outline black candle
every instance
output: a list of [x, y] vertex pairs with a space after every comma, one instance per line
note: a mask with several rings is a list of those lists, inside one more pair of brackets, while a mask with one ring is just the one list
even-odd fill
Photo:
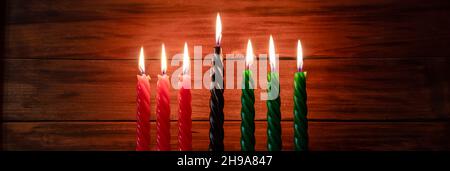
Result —
[[211, 88], [210, 93], [211, 91], [210, 102], [210, 131], [209, 135], [210, 139], [209, 150], [212, 151], [224, 151], [224, 142], [223, 144], [224, 136], [224, 131], [223, 127], [224, 121], [224, 114], [223, 110], [224, 106], [224, 99], [223, 94], [224, 90], [223, 85], [223, 64], [221, 54], [221, 48], [220, 44], [221, 36], [221, 27], [220, 16], [218, 13], [216, 23], [216, 45], [214, 49], [214, 56], [212, 61], [213, 63], [213, 68], [211, 72]]

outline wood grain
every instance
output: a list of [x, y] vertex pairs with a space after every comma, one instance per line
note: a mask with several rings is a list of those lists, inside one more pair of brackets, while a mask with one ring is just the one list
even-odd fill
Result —
[[434, 0], [430, 1], [420, 0], [402, 1], [380, 0], [329, 0], [325, 1], [291, 0], [275, 1], [268, 0], [256, 1], [215, 1], [201, 0], [189, 1], [177, 0], [173, 1], [157, 0], [149, 1], [131, 0], [99, 1], [93, 2], [89, 0], [67, 1], [40, 0], [36, 1], [16, 0], [8, 2], [7, 33], [7, 58], [19, 59], [28, 58], [111, 59], [134, 59], [137, 55], [137, 48], [143, 45], [154, 58], [160, 53], [160, 45], [163, 41], [167, 46], [169, 56], [182, 52], [183, 43], [187, 41], [191, 45], [202, 45], [205, 53], [211, 53], [214, 42], [215, 16], [217, 12], [221, 12], [223, 24], [223, 45], [225, 53], [245, 52], [245, 44], [248, 38], [252, 38], [256, 53], [267, 53], [269, 33], [274, 35], [278, 52], [282, 56], [295, 56], [296, 39], [302, 38], [305, 55], [309, 57], [382, 57], [449, 57], [450, 50], [446, 47], [450, 42], [450, 2], [445, 0]]
[[[366, 120], [364, 119], [380, 120], [449, 119], [449, 78], [441, 73], [449, 73], [450, 59], [431, 59], [427, 60], [412, 58], [410, 59], [350, 59], [332, 60], [328, 59], [306, 60], [305, 65], [308, 75], [308, 102], [311, 119]], [[7, 60], [6, 67], [4, 106], [4, 120], [135, 120], [135, 87], [136, 61], [132, 60], [118, 61], [97, 60]], [[293, 108], [292, 99], [292, 78], [295, 71], [295, 61], [287, 60], [280, 60], [282, 68], [280, 71], [282, 108], [283, 119], [292, 120], [292, 112]], [[192, 90], [193, 98], [193, 120], [209, 120], [209, 91], [204, 88]], [[240, 120], [240, 100], [241, 90], [235, 89], [225, 90], [225, 120]], [[148, 71], [151, 75], [152, 97], [152, 108], [155, 109], [156, 83], [160, 62], [156, 60], [148, 60], [147, 65]], [[256, 90], [256, 120], [262, 120], [266, 118], [265, 101], [260, 99], [261, 87]], [[177, 99], [178, 91], [172, 88], [171, 95], [172, 119], [177, 119]], [[170, 74], [179, 67], [170, 67]], [[235, 85], [241, 82], [240, 77], [235, 80]], [[203, 67], [205, 74], [208, 67]], [[153, 110], [152, 119], [156, 118]]]
[[[135, 135], [135, 75], [137, 71], [137, 59], [139, 46], [145, 47], [147, 69], [152, 78], [151, 84], [154, 98], [156, 80], [159, 69], [160, 44], [164, 42], [170, 60], [174, 54], [182, 52], [183, 42], [188, 41], [192, 58], [194, 45], [202, 45], [202, 56], [211, 53], [214, 43], [215, 13], [220, 12], [223, 23], [222, 52], [244, 54], [246, 40], [251, 37], [256, 54], [267, 53], [268, 35], [274, 34], [276, 50], [281, 56], [280, 69], [283, 128], [283, 138], [286, 150], [292, 150], [292, 78], [295, 71], [296, 40], [301, 38], [305, 57], [305, 69], [308, 73], [308, 102], [310, 123], [311, 149], [316, 151], [333, 150], [450, 150], [449, 130], [450, 112], [449, 74], [450, 62], [450, 0], [415, 0], [403, 1], [381, 0], [327, 0], [321, 1], [299, 0], [262, 0], [258, 1], [224, 0], [215, 1], [203, 0], [157, 0], [145, 1], [137, 0], [79, 1], [59, 0], [9, 0], [6, 4], [5, 31], [4, 38], [5, 50], [2, 54], [2, 124], [1, 149], [10, 150], [133, 150]], [[208, 138], [208, 106], [209, 92], [205, 89], [193, 90], [194, 150], [207, 150]], [[239, 150], [240, 90], [225, 90], [225, 128], [226, 150]], [[264, 101], [256, 100], [257, 150], [265, 150], [265, 135], [266, 106]], [[176, 136], [177, 105], [176, 101], [177, 91], [171, 88], [171, 103], [172, 135]], [[238, 77], [234, 80], [235, 85], [241, 81], [239, 70], [234, 70]], [[172, 136], [172, 148], [176, 147], [176, 138]], [[258, 99], [263, 86], [255, 91]], [[173, 73], [178, 67], [169, 67], [169, 73]], [[226, 56], [226, 61], [233, 61]]]
[[[450, 150], [447, 143], [450, 143], [449, 132], [449, 123], [418, 123], [414, 122], [408, 123], [383, 123], [375, 122], [371, 123], [351, 122], [310, 122], [310, 146], [312, 151], [371, 151], [404, 150]], [[7, 133], [4, 138], [5, 140], [5, 148], [11, 150], [130, 150], [134, 150], [135, 146], [135, 123], [129, 122], [59, 122], [55, 123], [41, 122], [35, 123], [7, 123], [4, 125]], [[209, 140], [208, 133], [209, 123], [203, 121], [193, 122], [193, 150], [200, 151], [207, 151]], [[225, 150], [240, 150], [240, 134], [234, 132], [239, 132], [240, 122], [229, 121], [225, 123]], [[266, 150], [266, 122], [260, 121], [256, 125], [256, 150], [261, 151]], [[293, 149], [293, 134], [291, 122], [282, 122], [283, 134], [283, 149], [289, 151]], [[172, 122], [171, 127], [171, 149], [177, 150], [177, 131], [176, 122]], [[155, 124], [152, 122], [152, 142], [151, 147], [153, 148], [155, 144]]]

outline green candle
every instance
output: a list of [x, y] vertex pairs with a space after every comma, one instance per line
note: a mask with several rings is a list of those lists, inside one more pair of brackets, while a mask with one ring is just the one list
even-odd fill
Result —
[[297, 55], [297, 64], [298, 72], [295, 73], [294, 80], [294, 149], [297, 151], [308, 151], [308, 131], [307, 108], [307, 104], [306, 81], [306, 72], [302, 72], [303, 62], [303, 57], [300, 40], [298, 40]]
[[280, 92], [279, 75], [275, 71], [275, 51], [274, 44], [272, 36], [270, 36], [269, 49], [269, 56], [271, 68], [271, 72], [268, 75], [268, 90], [267, 111], [267, 120], [268, 124], [267, 129], [267, 147], [268, 151], [282, 151], [281, 126], [281, 114], [280, 107], [281, 103], [280, 98]]
[[242, 151], [255, 151], [255, 138], [254, 134], [255, 130], [255, 126], [254, 121], [255, 113], [254, 102], [255, 104], [254, 86], [254, 82], [252, 78], [252, 73], [250, 69], [251, 62], [253, 61], [253, 53], [251, 45], [251, 41], [249, 39], [247, 46], [246, 64], [247, 66], [246, 70], [243, 73], [243, 79], [241, 101], [241, 116], [242, 120], [241, 127], [241, 143], [240, 141]]

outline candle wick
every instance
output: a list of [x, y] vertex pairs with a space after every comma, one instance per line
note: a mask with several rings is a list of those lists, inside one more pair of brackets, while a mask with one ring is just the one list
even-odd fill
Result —
[[216, 41], [216, 46], [219, 47], [220, 47], [220, 45], [221, 35], [219, 35], [217, 40]]
[[270, 64], [271, 72], [274, 72], [276, 67], [275, 66], [275, 62], [270, 61]]

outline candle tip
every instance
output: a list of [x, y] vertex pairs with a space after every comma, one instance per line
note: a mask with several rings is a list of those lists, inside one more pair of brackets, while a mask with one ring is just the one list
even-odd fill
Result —
[[298, 40], [297, 49], [297, 65], [298, 71], [302, 71], [303, 65], [303, 56], [302, 47], [300, 39]]
[[144, 50], [143, 46], [141, 46], [140, 51], [139, 60], [138, 64], [139, 66], [139, 70], [141, 74], [144, 74], [145, 72], [145, 63]]
[[248, 39], [247, 47], [246, 56], [246, 65], [248, 69], [253, 62], [254, 55], [252, 47], [252, 44], [250, 39]]
[[221, 14], [217, 13], [216, 22], [216, 44], [219, 45], [220, 45], [220, 43], [222, 36], [222, 27], [220, 15]]

